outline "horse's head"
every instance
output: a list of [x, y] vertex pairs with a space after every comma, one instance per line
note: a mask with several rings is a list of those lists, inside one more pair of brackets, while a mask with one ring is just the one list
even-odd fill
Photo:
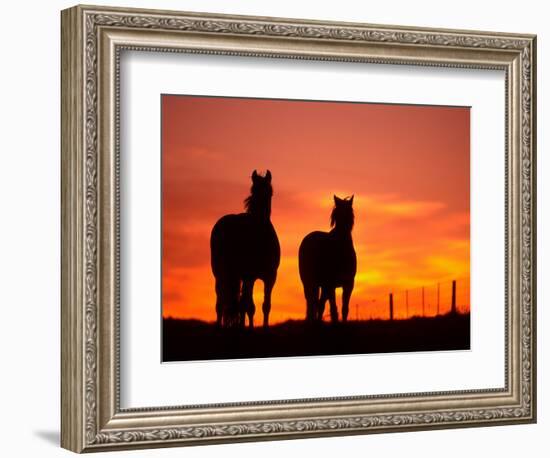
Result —
[[271, 172], [268, 169], [264, 177], [259, 175], [255, 169], [252, 174], [252, 181], [251, 194], [245, 201], [245, 206], [247, 213], [253, 214], [269, 218], [271, 210], [271, 200], [273, 193], [273, 189], [271, 184], [272, 178]]
[[354, 220], [353, 203], [354, 195], [342, 199], [334, 195], [334, 207], [331, 214], [331, 227], [348, 231], [352, 230], [354, 224]]
[[260, 196], [271, 197], [273, 192], [272, 185], [271, 186], [272, 177], [271, 173], [268, 169], [264, 177], [260, 176], [255, 169], [252, 174], [252, 181], [251, 194]]

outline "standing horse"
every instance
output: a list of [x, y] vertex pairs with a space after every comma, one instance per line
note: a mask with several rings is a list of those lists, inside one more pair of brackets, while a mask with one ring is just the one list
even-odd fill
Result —
[[211, 267], [215, 278], [217, 325], [226, 327], [245, 326], [245, 313], [249, 317], [249, 326], [253, 328], [253, 320], [255, 309], [253, 298], [253, 287], [257, 279], [262, 280], [264, 285], [263, 318], [263, 326], [268, 327], [271, 304], [271, 295], [276, 279], [280, 258], [280, 247], [276, 232], [270, 220], [273, 189], [271, 183], [272, 177], [270, 171], [263, 178], [254, 170], [252, 177], [251, 195], [245, 200], [245, 213], [225, 215], [213, 226], [210, 240], [211, 252]]
[[307, 305], [306, 320], [311, 321], [322, 321], [326, 300], [330, 302], [330, 315], [333, 322], [338, 321], [338, 312], [336, 304], [335, 289], [339, 287], [343, 287], [342, 300], [342, 320], [346, 322], [348, 314], [350, 298], [353, 290], [357, 263], [351, 232], [354, 224], [353, 197], [341, 199], [334, 195], [334, 206], [331, 216], [331, 232], [316, 231], [309, 234], [303, 239], [299, 249], [299, 270]]

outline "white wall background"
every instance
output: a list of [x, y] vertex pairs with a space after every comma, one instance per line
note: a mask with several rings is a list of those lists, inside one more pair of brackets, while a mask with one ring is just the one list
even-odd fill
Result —
[[[68, 456], [69, 452], [59, 449], [59, 270], [60, 199], [59, 194], [59, 98], [60, 10], [73, 5], [69, 2], [54, 0], [46, 2], [12, 2], [3, 4], [0, 42], [2, 62], [0, 93], [0, 207], [2, 219], [0, 226], [0, 303], [3, 307], [0, 323], [0, 419], [2, 456]], [[412, 1], [361, 2], [350, 0], [315, 2], [284, 0], [264, 2], [253, 1], [193, 0], [169, 1], [117, 0], [117, 6], [127, 6], [377, 23], [534, 33], [538, 34], [538, 119], [539, 247], [538, 284], [539, 335], [538, 339], [539, 395], [539, 423], [530, 425], [258, 443], [118, 453], [130, 456], [167, 456], [212, 457], [228, 454], [274, 456], [391, 456], [428, 457], [444, 455], [448, 457], [479, 456], [485, 453], [503, 458], [516, 456], [547, 457], [550, 410], [548, 388], [548, 338], [544, 335], [550, 331], [550, 320], [544, 288], [549, 250], [542, 234], [549, 218], [542, 209], [549, 196], [542, 176], [550, 176], [545, 152], [548, 142], [544, 129], [550, 113], [550, 96], [544, 84], [550, 77], [546, 45], [550, 38], [545, 2], [504, 0], [447, 2], [418, 0]], [[96, 0], [97, 4], [115, 4]]]

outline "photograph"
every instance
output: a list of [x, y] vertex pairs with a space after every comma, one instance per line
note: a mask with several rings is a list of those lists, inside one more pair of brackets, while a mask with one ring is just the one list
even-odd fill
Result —
[[462, 350], [470, 350], [470, 107], [374, 103], [350, 101], [273, 99], [175, 94], [161, 94], [162, 211], [162, 362], [178, 361]]

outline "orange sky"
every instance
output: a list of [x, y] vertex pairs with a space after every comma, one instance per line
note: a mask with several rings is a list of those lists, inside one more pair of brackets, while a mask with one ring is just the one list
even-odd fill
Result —
[[[162, 96], [163, 219], [162, 286], [163, 316], [215, 320], [214, 279], [210, 269], [209, 237], [212, 226], [223, 214], [243, 212], [243, 199], [249, 195], [251, 171], [271, 169], [273, 177], [272, 221], [278, 233], [282, 255], [272, 299], [271, 323], [305, 316], [305, 303], [298, 272], [297, 253], [302, 237], [314, 230], [328, 230], [333, 193], [342, 197], [354, 194], [355, 224], [353, 236], [358, 259], [358, 270], [350, 306], [350, 318], [386, 318], [388, 314], [388, 293], [394, 292], [395, 316], [422, 314], [422, 285], [424, 289], [424, 314], [435, 314], [437, 309], [437, 283], [440, 282], [440, 312], [448, 311], [450, 304], [450, 280], [457, 279], [458, 307], [469, 311], [470, 239], [470, 109], [466, 107], [448, 107], [177, 96]], [[254, 322], [261, 323], [261, 284], [258, 280], [255, 293], [257, 312]], [[409, 291], [407, 308], [405, 289]]]

